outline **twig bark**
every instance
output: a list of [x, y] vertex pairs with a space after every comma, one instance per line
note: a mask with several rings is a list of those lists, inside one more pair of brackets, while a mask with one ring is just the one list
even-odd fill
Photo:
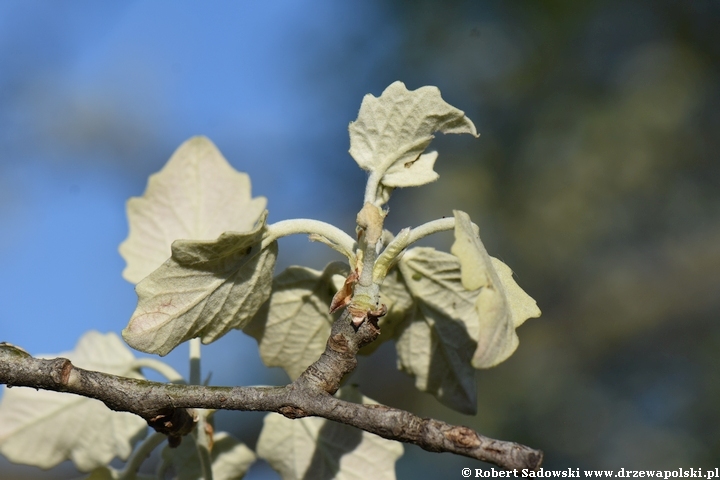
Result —
[[428, 451], [453, 453], [488, 462], [507, 469], [538, 469], [543, 459], [542, 452], [519, 444], [487, 438], [467, 427], [451, 425], [437, 420], [418, 417], [408, 412], [380, 405], [360, 405], [333, 397], [343, 378], [355, 368], [357, 350], [377, 338], [379, 330], [368, 320], [355, 331], [349, 314], [344, 314], [335, 322], [323, 355], [291, 384], [281, 387], [218, 387], [169, 384], [133, 379], [77, 368], [67, 358], [37, 359], [20, 349], [7, 344], [0, 344], [0, 384], [30, 387], [76, 394], [100, 400], [113, 410], [131, 412], [144, 418], [152, 427], [176, 441], [193, 429], [193, 408], [278, 412], [290, 418], [316, 416], [356, 427], [389, 439], [415, 444]]

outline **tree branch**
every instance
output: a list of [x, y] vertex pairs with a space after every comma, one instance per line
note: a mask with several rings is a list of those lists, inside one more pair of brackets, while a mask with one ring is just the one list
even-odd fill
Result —
[[519, 444], [487, 438], [464, 426], [456, 426], [432, 419], [421, 418], [405, 411], [380, 405], [360, 405], [333, 397], [343, 377], [355, 369], [357, 350], [379, 336], [379, 330], [372, 321], [365, 321], [355, 332], [349, 314], [345, 313], [334, 323], [324, 354], [292, 383], [283, 387], [217, 387], [169, 384], [127, 378], [78, 368], [65, 358], [37, 359], [17, 347], [0, 343], [0, 383], [9, 387], [22, 386], [71, 393], [100, 400], [112, 410], [130, 412], [141, 416], [156, 430], [169, 436], [171, 442], [176, 442], [194, 428], [193, 408], [278, 412], [289, 418], [316, 416], [352, 426], [389, 439], [417, 445], [428, 451], [453, 453], [488, 462], [507, 469], [538, 469], [542, 461], [542, 452]]

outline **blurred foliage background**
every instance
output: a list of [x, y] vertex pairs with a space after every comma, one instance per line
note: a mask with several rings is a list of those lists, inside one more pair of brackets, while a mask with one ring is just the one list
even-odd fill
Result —
[[[720, 198], [720, 3], [713, 1], [502, 1], [392, 1], [342, 4], [327, 1], [262, 3], [138, 2], [4, 2], [0, 7], [0, 260], [0, 336], [35, 353], [70, 349], [82, 331], [92, 328], [120, 331], [135, 306], [133, 288], [121, 280], [122, 262], [114, 250], [126, 234], [123, 201], [142, 192], [148, 175], [158, 170], [183, 139], [195, 134], [208, 134], [235, 167], [252, 175], [254, 194], [268, 196], [271, 221], [300, 216], [324, 219], [352, 231], [366, 178], [348, 155], [347, 123], [355, 118], [364, 93], [380, 94], [393, 80], [403, 80], [410, 89], [437, 84], [448, 102], [466, 112], [481, 133], [481, 138], [437, 137], [439, 182], [393, 194], [387, 226], [395, 230], [465, 209], [479, 226], [488, 251], [514, 268], [520, 285], [537, 300], [544, 314], [519, 328], [520, 346], [514, 357], [494, 369], [478, 372], [480, 412], [472, 418], [446, 409], [431, 396], [415, 392], [412, 379], [396, 370], [393, 344], [383, 345], [373, 357], [364, 358], [351, 380], [375, 401], [472, 427], [487, 435], [524, 443], [546, 451], [545, 468], [631, 469], [714, 468], [720, 459]], [[254, 342], [236, 332], [208, 348], [206, 364], [216, 384], [282, 383], [285, 373], [261, 366]], [[397, 468], [399, 478], [459, 478], [460, 467], [482, 468], [479, 462], [408, 446]], [[281, 244], [280, 267], [303, 261], [316, 269], [337, 257], [302, 239]], [[217, 418], [253, 448], [263, 415], [220, 412]], [[68, 464], [50, 473], [0, 462], [0, 478], [71, 478], [77, 474]], [[247, 478], [278, 478], [267, 466], [257, 465]], [[447, 250], [452, 240], [448, 235], [428, 244]], [[186, 351], [168, 357], [183, 366]]]

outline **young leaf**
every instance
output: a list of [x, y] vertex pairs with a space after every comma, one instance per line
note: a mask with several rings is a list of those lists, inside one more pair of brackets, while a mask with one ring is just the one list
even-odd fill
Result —
[[177, 240], [172, 247], [172, 257], [137, 285], [138, 305], [123, 333], [123, 337], [129, 345], [138, 350], [161, 355], [165, 355], [182, 342], [199, 336], [205, 344], [216, 340], [233, 328], [241, 329], [255, 314], [270, 295], [273, 269], [277, 255], [277, 242], [273, 242], [266, 248], [261, 248], [261, 241], [265, 227], [266, 212], [255, 228], [246, 232], [225, 232], [214, 241], [197, 241]]
[[[264, 459], [286, 480], [313, 479], [317, 478], [341, 480], [392, 480], [396, 478], [394, 464], [404, 451], [401, 443], [385, 439], [370, 433], [345, 425], [314, 417], [308, 417], [292, 420], [278, 414], [271, 413], [266, 416], [257, 447], [258, 456]], [[374, 404], [377, 403], [361, 395], [356, 388], [343, 387], [335, 394], [342, 399], [356, 403]]]
[[264, 197], [251, 198], [251, 187], [248, 175], [237, 171], [229, 164], [211, 141], [205, 137], [193, 137], [179, 147], [161, 171], [151, 176], [144, 196], [131, 198], [127, 204], [130, 232], [128, 238], [120, 245], [120, 252], [127, 264], [122, 276], [134, 284], [143, 279], [170, 257], [172, 242], [178, 239], [211, 240], [226, 231], [243, 231], [251, 229], [265, 209], [266, 201]]
[[[414, 162], [410, 162], [404, 163], [400, 168], [400, 162], [393, 164], [384, 175], [382, 182], [384, 186], [393, 188], [415, 186], [423, 185], [435, 181], [439, 178], [439, 174], [433, 170], [438, 154], [435, 150], [430, 152], [421, 154]], [[427, 149], [428, 143], [418, 145], [417, 148]]]
[[377, 98], [369, 94], [364, 97], [357, 120], [350, 124], [350, 153], [361, 168], [381, 178], [380, 183], [386, 187], [406, 187], [422, 185], [437, 180], [438, 174], [432, 169], [438, 153], [433, 152], [422, 155], [437, 130], [444, 133], [468, 133], [477, 136], [474, 124], [459, 110], [442, 100], [440, 92], [436, 87], [426, 86], [410, 92], [402, 82], [394, 82]]
[[474, 307], [474, 302], [478, 292], [466, 290], [461, 283], [459, 263], [454, 256], [431, 248], [411, 248], [400, 261], [399, 266], [416, 306], [407, 320], [399, 329], [397, 340], [398, 365], [400, 369], [414, 376], [417, 389], [434, 394], [441, 403], [464, 413], [475, 414], [477, 406], [477, 396], [474, 370], [471, 365], [472, 354], [476, 348], [479, 322]]
[[349, 272], [348, 265], [337, 262], [328, 265], [322, 273], [309, 268], [294, 266], [290, 267], [276, 277], [273, 283], [273, 291], [268, 303], [244, 330], [258, 341], [261, 358], [267, 366], [279, 366], [285, 369], [291, 379], [295, 379], [311, 364], [318, 359], [324, 350], [332, 326], [333, 318], [328, 312], [331, 299], [337, 289], [333, 279], [342, 285], [344, 278]]
[[[214, 435], [214, 441], [211, 453], [213, 480], [238, 480], [242, 478], [256, 459], [256, 455], [244, 444], [226, 432], [219, 432]], [[202, 471], [193, 435], [184, 436], [182, 443], [176, 448], [165, 447], [162, 452], [163, 459], [173, 465], [176, 476], [172, 477], [178, 480], [202, 480]]]
[[[143, 419], [133, 414], [113, 412], [98, 400], [68, 394], [21, 387], [5, 389], [0, 406], [0, 452], [13, 462], [37, 466], [48, 469], [70, 458], [80, 471], [89, 471], [107, 464], [116, 456], [125, 459], [129, 456], [135, 443], [145, 435], [147, 425]], [[90, 330], [79, 341], [75, 350], [50, 357], [60, 356], [70, 359], [77, 367], [133, 378], [143, 378], [133, 366], [135, 357], [115, 333], [101, 334]]]
[[502, 262], [489, 256], [470, 220], [469, 216], [464, 212], [455, 210], [454, 213], [456, 221], [455, 232], [455, 241], [451, 249], [452, 253], [460, 260], [463, 286], [469, 290], [482, 289], [474, 302], [479, 319], [480, 334], [476, 351], [473, 357], [473, 365], [477, 368], [487, 368], [497, 365], [509, 357], [517, 347], [519, 342], [515, 329], [529, 318], [538, 317], [541, 313], [535, 301], [521, 289], [513, 279], [511, 270]]

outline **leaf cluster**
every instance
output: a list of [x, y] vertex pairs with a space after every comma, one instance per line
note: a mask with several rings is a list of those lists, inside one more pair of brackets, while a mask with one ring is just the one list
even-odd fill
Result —
[[[282, 367], [293, 381], [322, 356], [334, 323], [348, 317], [356, 328], [368, 321], [380, 329], [380, 337], [362, 351], [368, 355], [384, 341], [395, 340], [399, 368], [414, 377], [417, 389], [431, 393], [442, 403], [463, 413], [476, 413], [475, 369], [492, 367], [508, 358], [518, 346], [517, 326], [541, 313], [534, 302], [514, 281], [510, 267], [488, 254], [469, 215], [456, 209], [452, 216], [392, 234], [382, 228], [393, 189], [420, 186], [438, 179], [433, 167], [439, 154], [425, 151], [436, 132], [478, 134], [462, 111], [446, 103], [435, 86], [408, 91], [403, 83], [395, 82], [379, 97], [365, 95], [356, 121], [350, 124], [350, 154], [369, 175], [354, 236], [317, 220], [295, 219], [268, 224], [265, 198], [251, 196], [249, 176], [234, 170], [208, 138], [194, 137], [180, 146], [160, 172], [150, 177], [145, 195], [127, 202], [130, 233], [119, 249], [128, 264], [122, 275], [136, 286], [138, 305], [122, 335], [135, 350], [164, 356], [185, 341], [191, 341], [191, 358], [199, 364], [200, 341], [207, 345], [236, 328], [256, 338], [265, 365]], [[143, 457], [162, 440], [147, 435], [140, 417], [114, 413], [95, 400], [54, 393], [7, 389], [0, 407], [0, 451], [12, 461], [48, 468], [69, 457], [92, 478], [133, 478]], [[260, 436], [256, 453], [286, 478], [394, 478], [392, 465], [402, 453], [401, 444], [319, 418], [288, 419], [270, 412]], [[175, 449], [165, 447], [158, 475], [173, 473], [179, 478], [241, 478], [257, 456], [227, 433], [214, 433], [211, 411], [196, 410], [196, 427], [191, 437]], [[115, 335], [90, 332], [67, 357], [86, 368], [142, 380], [141, 367], [154, 368], [176, 383], [185, 380], [161, 362], [136, 359]], [[295, 265], [274, 276], [279, 237], [304, 233], [338, 251], [346, 261], [328, 264], [323, 271]], [[450, 253], [411, 245], [419, 239], [442, 230], [454, 230], [455, 240]], [[356, 403], [373, 403], [354, 388], [344, 386], [335, 396]], [[41, 450], [28, 447], [47, 431], [54, 432]], [[129, 462], [123, 471], [107, 466], [114, 455]], [[188, 382], [199, 384], [197, 374]]]

